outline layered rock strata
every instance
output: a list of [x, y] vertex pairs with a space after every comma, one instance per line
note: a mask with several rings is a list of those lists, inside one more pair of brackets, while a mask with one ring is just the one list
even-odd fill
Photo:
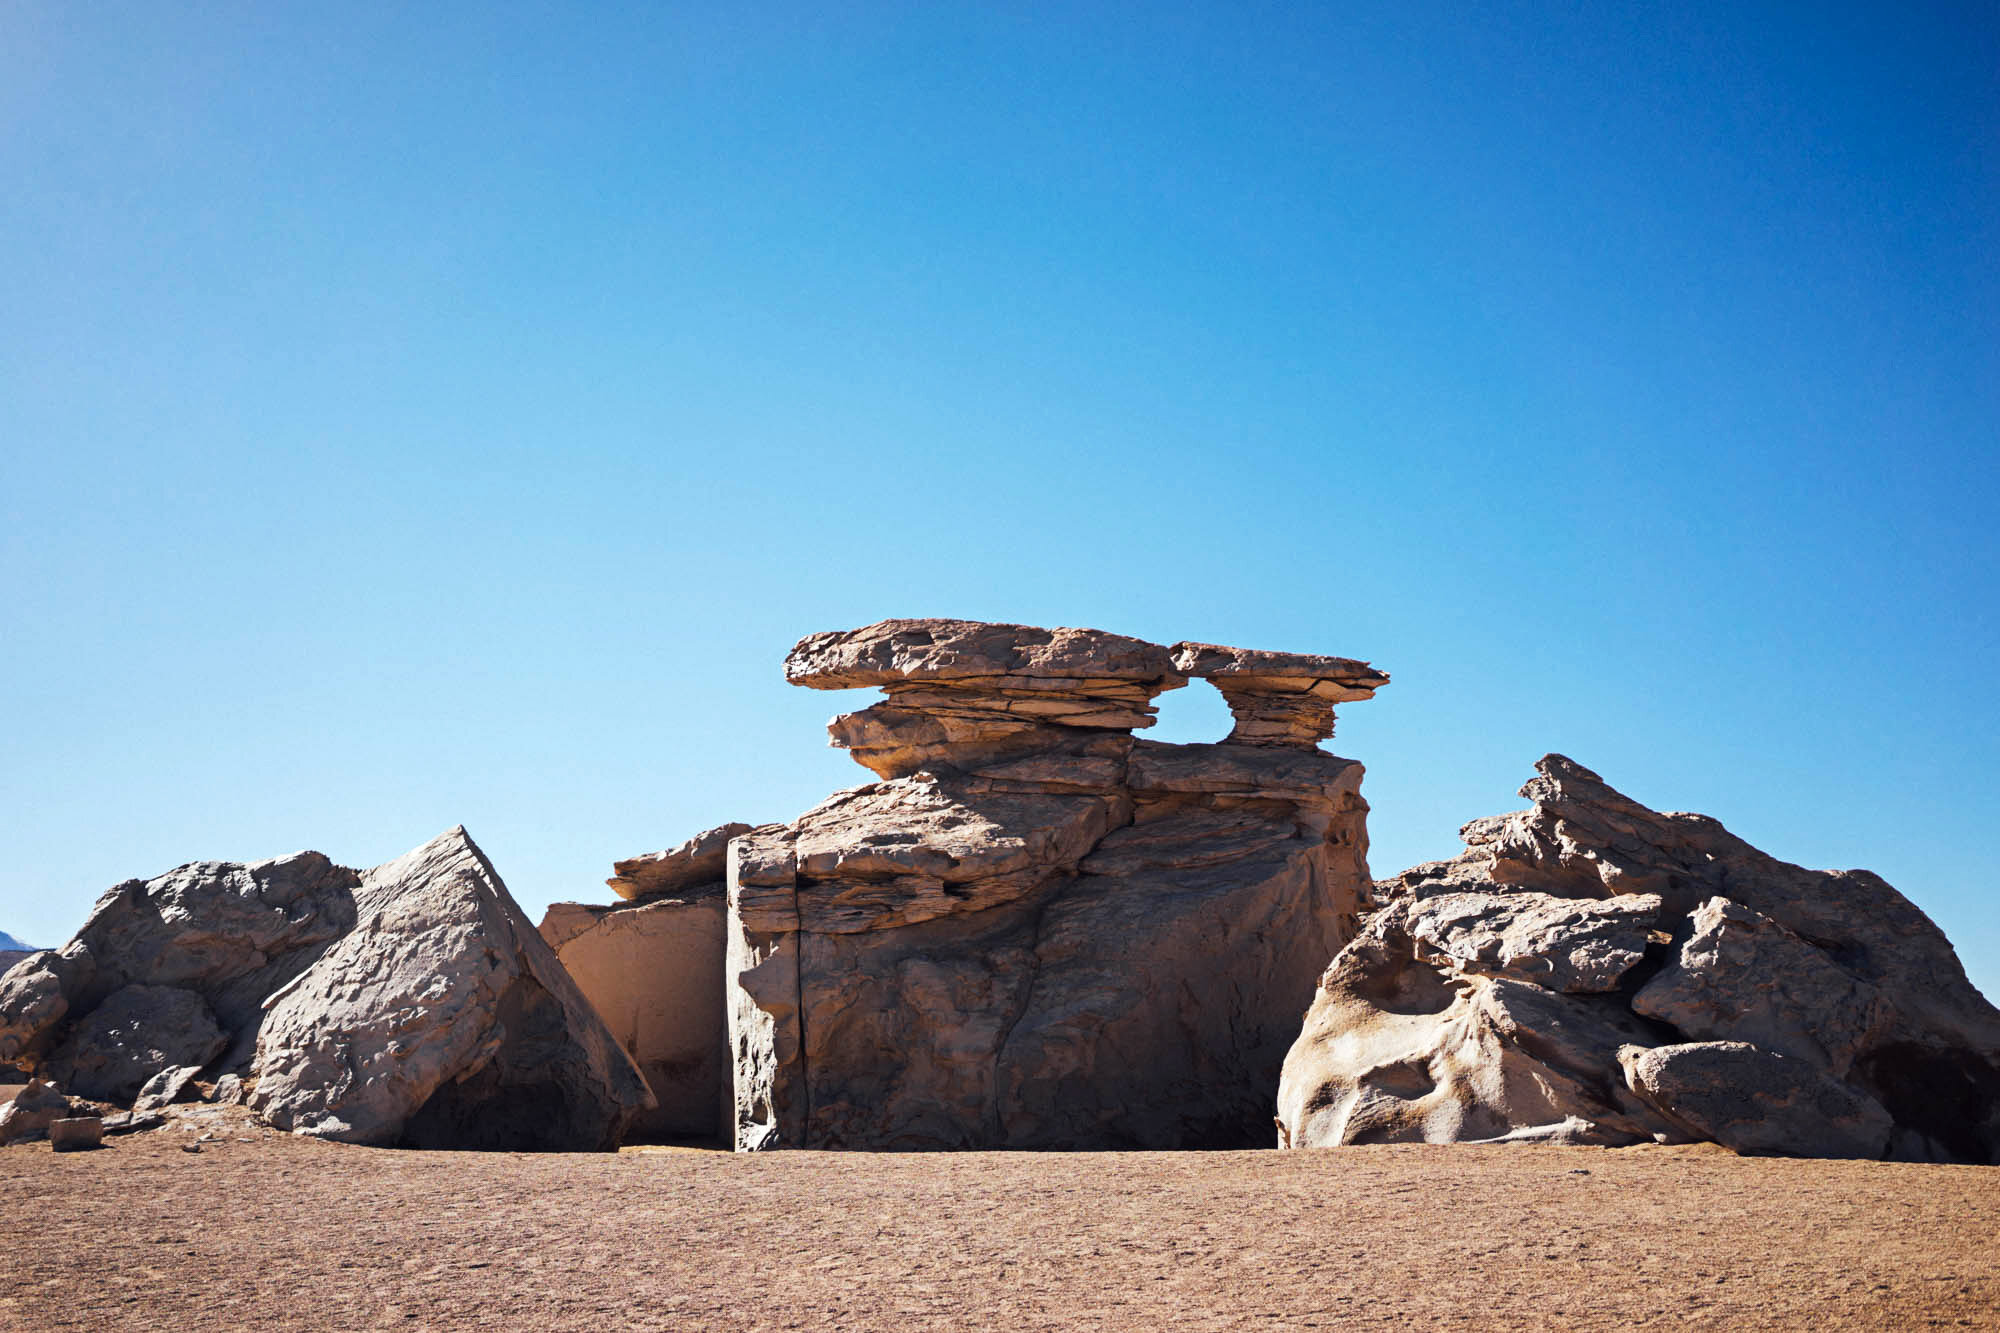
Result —
[[[886, 702], [833, 720], [831, 737], [883, 780], [840, 792], [788, 824], [762, 826], [731, 841], [728, 879], [730, 1026], [736, 1145], [871, 1148], [1160, 1148], [1251, 1145], [1267, 1137], [1276, 1072], [1323, 960], [1350, 932], [1368, 885], [1361, 765], [1320, 752], [1298, 728], [1251, 743], [1179, 746], [1135, 741], [1132, 730], [1152, 724], [1154, 697], [1187, 681], [1172, 649], [1100, 631], [908, 619], [803, 639], [785, 663], [788, 680], [818, 689], [882, 686]], [[1215, 648], [1193, 662], [1197, 674], [1241, 660]]]
[[80, 933], [63, 949], [36, 954], [0, 979], [0, 1057], [50, 1075], [76, 1096], [122, 1105], [164, 1105], [198, 1090], [242, 1089], [267, 1121], [299, 1132], [366, 1143], [435, 1146], [593, 1149], [615, 1146], [631, 1118], [652, 1105], [645, 1085], [464, 830], [455, 829], [405, 857], [365, 873], [336, 865], [315, 851], [253, 863], [197, 862], [151, 880], [130, 880], [103, 895]]
[[1465, 825], [1466, 851], [1454, 860], [1418, 866], [1376, 886], [1382, 906], [1327, 969], [1279, 1084], [1279, 1144], [1294, 1147], [1401, 1141], [1533, 1140], [1611, 1144], [1712, 1140], [1742, 1152], [2000, 1162], [2000, 1014], [1970, 985], [1946, 937], [1907, 899], [1868, 871], [1811, 871], [1767, 856], [1703, 815], [1652, 812], [1569, 759], [1551, 754], [1523, 790], [1533, 808]]
[[1375, 690], [1388, 682], [1388, 676], [1362, 662], [1336, 657], [1281, 653], [1183, 641], [1173, 647], [1175, 669], [1186, 675], [1207, 678], [1224, 696], [1237, 723], [1227, 740], [1239, 744], [1311, 747], [1335, 734], [1334, 704], [1371, 698]]

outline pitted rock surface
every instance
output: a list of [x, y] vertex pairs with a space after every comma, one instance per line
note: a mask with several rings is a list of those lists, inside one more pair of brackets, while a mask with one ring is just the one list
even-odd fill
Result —
[[1657, 813], [1620, 794], [1574, 761], [1551, 754], [1523, 790], [1533, 808], [1466, 824], [1461, 857], [1419, 866], [1374, 886], [1380, 906], [1327, 970], [1284, 1068], [1279, 1095], [1280, 1145], [1296, 1147], [1391, 1141], [1678, 1141], [1708, 1138], [1742, 1151], [1982, 1162], [2000, 1162], [2000, 1014], [1971, 987], [1946, 937], [1908, 900], [1868, 871], [1810, 871], [1759, 852], [1704, 815]]

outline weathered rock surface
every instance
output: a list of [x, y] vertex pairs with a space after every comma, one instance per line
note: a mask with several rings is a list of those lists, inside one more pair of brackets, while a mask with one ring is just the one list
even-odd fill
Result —
[[51, 1123], [48, 1131], [52, 1149], [57, 1152], [83, 1151], [100, 1147], [105, 1129], [104, 1121], [97, 1115], [59, 1119]]
[[355, 892], [358, 925], [271, 1000], [258, 1041], [253, 1109], [279, 1128], [356, 1143], [487, 1149], [607, 1149], [616, 1146], [631, 1120], [653, 1104], [644, 1081], [463, 829], [455, 828], [406, 856], [370, 871]]
[[15, 966], [24, 961], [38, 951], [28, 950], [12, 950], [0, 949], [0, 976], [3, 976]]
[[1550, 755], [1524, 790], [1534, 808], [1465, 825], [1466, 852], [1375, 885], [1380, 908], [1327, 969], [1279, 1084], [1280, 1144], [1297, 1147], [1388, 1141], [1712, 1139], [1742, 1151], [2000, 1162], [2000, 1015], [1970, 985], [1943, 934], [1908, 900], [1867, 871], [1809, 871], [1765, 855], [1705, 816], [1651, 812], [1570, 760]]
[[1103, 632], [935, 619], [886, 621], [857, 630], [808, 636], [795, 647], [784, 665], [789, 682], [823, 690], [882, 686], [888, 701], [833, 720], [828, 729], [835, 745], [848, 749], [857, 762], [889, 780], [926, 772], [942, 775], [1034, 756], [1067, 757], [1088, 761], [1073, 775], [1104, 782], [1130, 749], [1130, 730], [1153, 725], [1155, 695], [1187, 683], [1164, 646]]
[[[790, 824], [763, 826], [732, 840], [728, 884], [729, 1027], [737, 1145], [878, 1148], [1248, 1146], [1267, 1135], [1275, 1074], [1324, 959], [1348, 937], [1368, 890], [1361, 765], [1320, 752], [1296, 727], [1211, 746], [1135, 742], [1130, 732], [1153, 721], [1152, 698], [1190, 675], [1167, 647], [1096, 631], [943, 621], [890, 621], [802, 641], [785, 664], [788, 680], [817, 688], [884, 687], [889, 701], [833, 720], [832, 739], [885, 780], [838, 793]], [[1387, 678], [1359, 663], [1187, 645], [1192, 666], [1293, 704], [1364, 697]]]
[[225, 1050], [230, 1040], [199, 993], [178, 987], [137, 984], [121, 987], [75, 1025], [47, 1062], [47, 1070], [73, 1094], [95, 1100], [130, 1104], [155, 1076], [179, 1066], [196, 1072]]
[[0, 1146], [46, 1134], [51, 1124], [72, 1114], [70, 1099], [55, 1086], [43, 1079], [31, 1079], [11, 1101], [0, 1107]]
[[244, 1065], [252, 1052], [264, 997], [299, 973], [354, 924], [353, 890], [360, 876], [314, 851], [251, 863], [195, 862], [150, 880], [129, 880], [104, 893], [76, 937], [62, 949], [35, 954], [0, 979], [0, 1060], [33, 1061], [44, 1057], [63, 1035], [121, 989], [133, 985], [170, 987], [195, 994], [234, 1040], [222, 1060], [231, 1067]]
[[[62, 949], [35, 954], [0, 979], [0, 1059], [50, 1073], [79, 1096], [151, 1109], [187, 1095], [198, 1077], [241, 1096], [247, 1078], [255, 1082], [258, 1110], [288, 1128], [369, 1142], [579, 1149], [612, 1146], [628, 1120], [652, 1104], [641, 1079], [462, 829], [365, 876], [312, 851], [253, 863], [197, 862], [151, 880], [129, 880], [102, 896], [79, 935]], [[279, 1024], [270, 1043], [259, 1041], [270, 1022]]]
[[[146, 1082], [133, 1102], [133, 1111], [142, 1114], [158, 1110], [187, 1098], [196, 1088], [194, 1081], [200, 1070], [200, 1065], [184, 1065], [164, 1069]], [[227, 1078], [234, 1080], [240, 1091], [240, 1076], [231, 1075]]]
[[731, 1096], [725, 1015], [726, 906], [721, 878], [714, 882], [627, 906], [595, 907], [563, 902], [550, 906], [539, 931], [624, 1051], [638, 1067], [659, 1104], [632, 1120], [627, 1141], [722, 1138]]
[[615, 875], [605, 882], [624, 899], [633, 900], [674, 895], [703, 886], [719, 886], [724, 880], [729, 839], [750, 830], [750, 824], [729, 823], [701, 832], [675, 848], [614, 862]]
[[1239, 744], [1312, 748], [1335, 733], [1335, 703], [1367, 699], [1390, 678], [1366, 663], [1338, 657], [1281, 653], [1183, 641], [1172, 649], [1176, 669], [1187, 676], [1208, 678], [1223, 694], [1237, 722], [1227, 741]]
[[1743, 1042], [1700, 1042], [1645, 1049], [1629, 1047], [1619, 1053], [1629, 1088], [1698, 1138], [1710, 1139], [1741, 1153], [1824, 1157], [1883, 1158], [1895, 1126], [1889, 1114], [1876, 1100], [1834, 1079], [1808, 1060], [1785, 1057]]

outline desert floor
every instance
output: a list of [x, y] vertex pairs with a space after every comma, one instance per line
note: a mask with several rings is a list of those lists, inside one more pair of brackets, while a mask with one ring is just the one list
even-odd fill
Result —
[[2000, 1168], [1740, 1159], [1715, 1148], [1566, 1149], [1405, 1146], [1283, 1153], [877, 1155], [630, 1150], [616, 1155], [541, 1156], [378, 1151], [278, 1136], [232, 1110], [60, 1156], [41, 1143], [0, 1150], [11, 1203], [0, 1222], [0, 1327], [25, 1329], [478, 1327], [561, 1328], [1277, 1328], [1381, 1326], [1562, 1329], [1642, 1326], [1792, 1328], [2000, 1327]]

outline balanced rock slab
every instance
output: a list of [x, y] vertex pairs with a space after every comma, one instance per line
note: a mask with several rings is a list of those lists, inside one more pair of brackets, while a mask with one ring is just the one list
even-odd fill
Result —
[[358, 925], [271, 1000], [258, 1041], [252, 1108], [276, 1127], [336, 1140], [368, 1144], [507, 1150], [601, 1150], [615, 1147], [633, 1119], [654, 1105], [647, 1085], [463, 828], [455, 828], [417, 850], [367, 873], [355, 894]]

